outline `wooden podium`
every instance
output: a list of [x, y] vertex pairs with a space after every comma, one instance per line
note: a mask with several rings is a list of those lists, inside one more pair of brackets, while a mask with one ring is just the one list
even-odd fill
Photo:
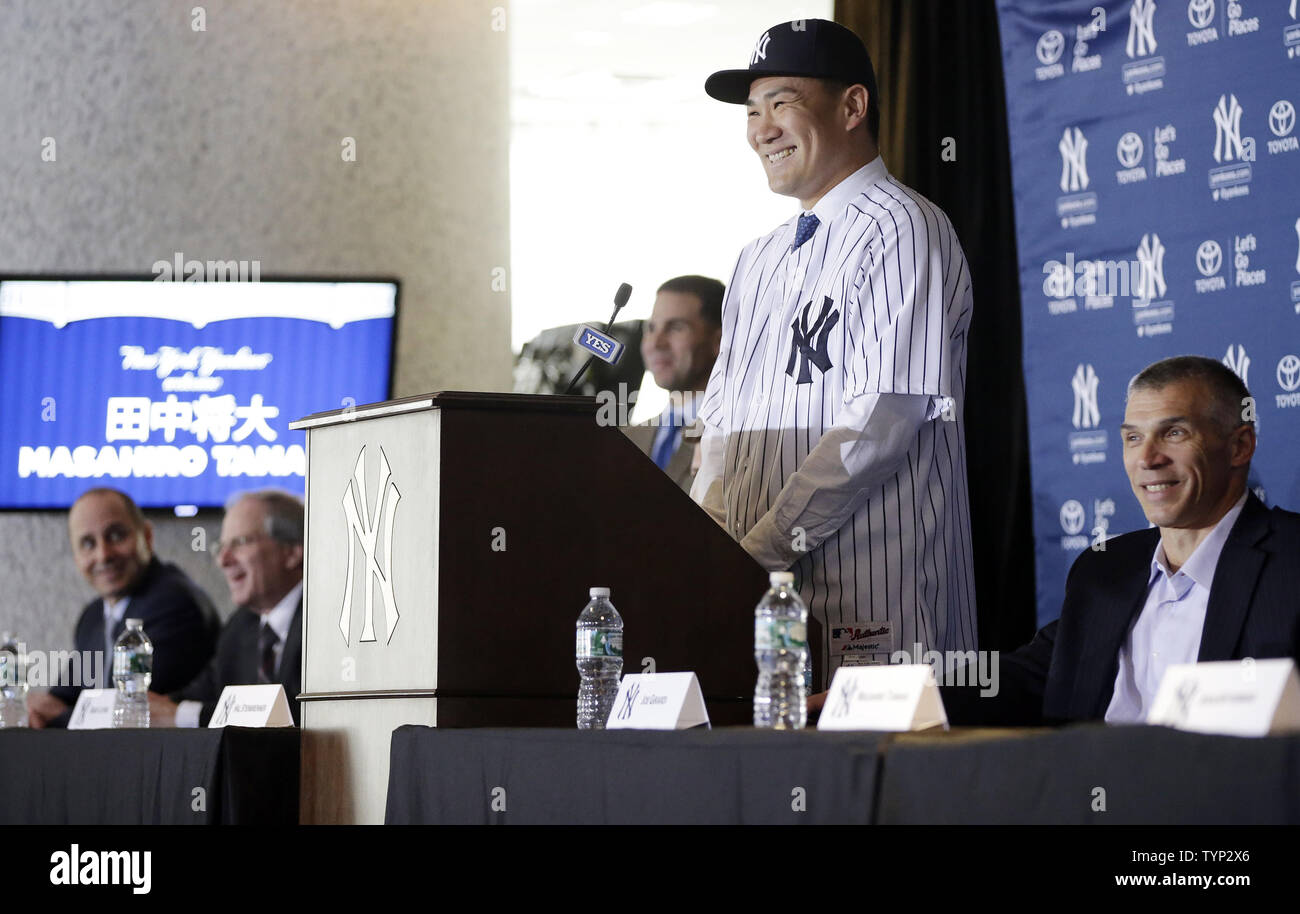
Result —
[[625, 672], [696, 671], [714, 725], [750, 723], [754, 678], [752, 609], [768, 585], [764, 571], [617, 429], [599, 424], [595, 399], [579, 397], [444, 392], [311, 416], [290, 425], [307, 431], [307, 520], [303, 636], [301, 817], [304, 823], [380, 823], [384, 817], [391, 732], [400, 725], [574, 727], [578, 681], [574, 658], [574, 625], [592, 586], [608, 586], [625, 623]]

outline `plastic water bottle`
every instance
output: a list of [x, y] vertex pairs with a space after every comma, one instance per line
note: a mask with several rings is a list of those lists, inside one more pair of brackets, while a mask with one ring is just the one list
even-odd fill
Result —
[[793, 587], [793, 574], [789, 572], [771, 572], [770, 586], [755, 610], [755, 657], [759, 672], [754, 695], [754, 727], [777, 729], [802, 729], [806, 722], [806, 701], [805, 666], [809, 663], [806, 639], [807, 610]]
[[0, 634], [0, 728], [26, 727], [28, 723], [28, 709], [27, 698], [28, 690], [27, 673], [23, 646], [8, 631]]
[[604, 587], [592, 587], [589, 592], [591, 598], [578, 618], [576, 625], [576, 662], [581, 678], [577, 701], [577, 729], [604, 729], [618, 692], [623, 663], [623, 619], [609, 600], [610, 590]]
[[126, 628], [115, 643], [113, 657], [113, 677], [117, 692], [113, 716], [113, 728], [148, 728], [150, 719], [147, 693], [152, 679], [153, 657], [153, 646], [142, 627], [142, 620], [129, 618], [125, 620]]

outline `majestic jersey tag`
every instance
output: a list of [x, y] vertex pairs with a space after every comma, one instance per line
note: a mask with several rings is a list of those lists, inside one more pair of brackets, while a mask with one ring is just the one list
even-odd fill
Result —
[[[892, 621], [872, 621], [843, 625], [831, 625], [831, 659], [841, 659], [844, 665], [856, 665], [874, 662], [884, 662], [894, 649], [894, 627]], [[871, 655], [885, 655], [876, 657]]]

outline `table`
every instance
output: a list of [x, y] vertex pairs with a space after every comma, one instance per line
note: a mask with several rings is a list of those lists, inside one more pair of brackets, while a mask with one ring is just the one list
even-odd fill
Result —
[[0, 731], [0, 824], [90, 825], [171, 824], [298, 824], [299, 730], [295, 728], [256, 729], [229, 727], [217, 729], [93, 730], [78, 731], [13, 729]]
[[533, 729], [456, 729], [404, 726], [393, 731], [386, 822], [392, 824], [441, 823], [701, 824], [719, 822], [751, 824], [869, 824], [877, 782], [879, 735], [760, 731], [745, 727], [672, 732]]
[[1300, 737], [1243, 738], [1199, 735], [1160, 727], [1089, 724], [1054, 730], [955, 730], [946, 734], [902, 734], [892, 739], [886, 752], [877, 821], [886, 824], [1267, 824], [1300, 823]]
[[751, 824], [1070, 823], [1223, 824], [1300, 823], [1300, 736], [1247, 739], [1190, 734], [1157, 727], [1110, 727], [1091, 723], [1059, 729], [972, 729], [908, 734], [757, 731], [746, 727], [672, 732], [400, 727], [392, 735], [386, 821], [390, 823], [499, 824]]

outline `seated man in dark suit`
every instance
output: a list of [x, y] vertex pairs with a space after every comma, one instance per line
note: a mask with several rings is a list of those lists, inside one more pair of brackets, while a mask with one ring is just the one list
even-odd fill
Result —
[[1256, 438], [1249, 391], [1236, 375], [1216, 360], [1184, 355], [1150, 365], [1131, 381], [1121, 435], [1125, 467], [1133, 490], [1148, 520], [1157, 527], [1106, 539], [1104, 551], [1084, 551], [1070, 570], [1060, 619], [1041, 629], [1029, 645], [1000, 659], [998, 695], [980, 699], [977, 688], [945, 687], [941, 695], [953, 723], [1020, 725], [1101, 719], [1114, 723], [1143, 721], [1166, 669], [1173, 664], [1257, 658], [1300, 657], [1300, 514], [1265, 506], [1246, 486]]
[[[81, 659], [79, 676], [60, 670], [60, 684], [29, 698], [29, 722], [32, 727], [66, 726], [68, 715], [83, 687], [112, 688], [112, 647], [124, 629], [126, 617], [139, 618], [155, 650], [151, 689], [160, 692], [177, 688], [194, 676], [212, 656], [220, 623], [209, 597], [177, 566], [160, 562], [152, 550], [152, 527], [131, 498], [120, 491], [98, 487], [82, 494], [72, 506], [68, 519], [70, 540], [77, 567], [99, 596], [83, 609], [76, 624], [74, 642]], [[99, 676], [91, 682], [92, 668]], [[102, 657], [102, 663], [87, 660]]]
[[290, 494], [272, 489], [241, 495], [228, 506], [215, 556], [226, 578], [236, 609], [221, 632], [215, 657], [200, 674], [169, 697], [150, 694], [151, 726], [207, 726], [223, 688], [230, 685], [277, 683], [284, 687], [295, 724], [299, 719], [297, 701], [301, 679], [302, 581], [304, 549], [304, 512], [301, 500]]
[[641, 345], [642, 357], [657, 386], [669, 392], [670, 400], [664, 411], [652, 421], [624, 428], [625, 434], [684, 490], [689, 492], [696, 472], [695, 456], [699, 439], [699, 430], [695, 428], [697, 408], [702, 398], [721, 344], [721, 311], [725, 288], [719, 280], [689, 274], [671, 279], [659, 287], [651, 316], [644, 324]]

